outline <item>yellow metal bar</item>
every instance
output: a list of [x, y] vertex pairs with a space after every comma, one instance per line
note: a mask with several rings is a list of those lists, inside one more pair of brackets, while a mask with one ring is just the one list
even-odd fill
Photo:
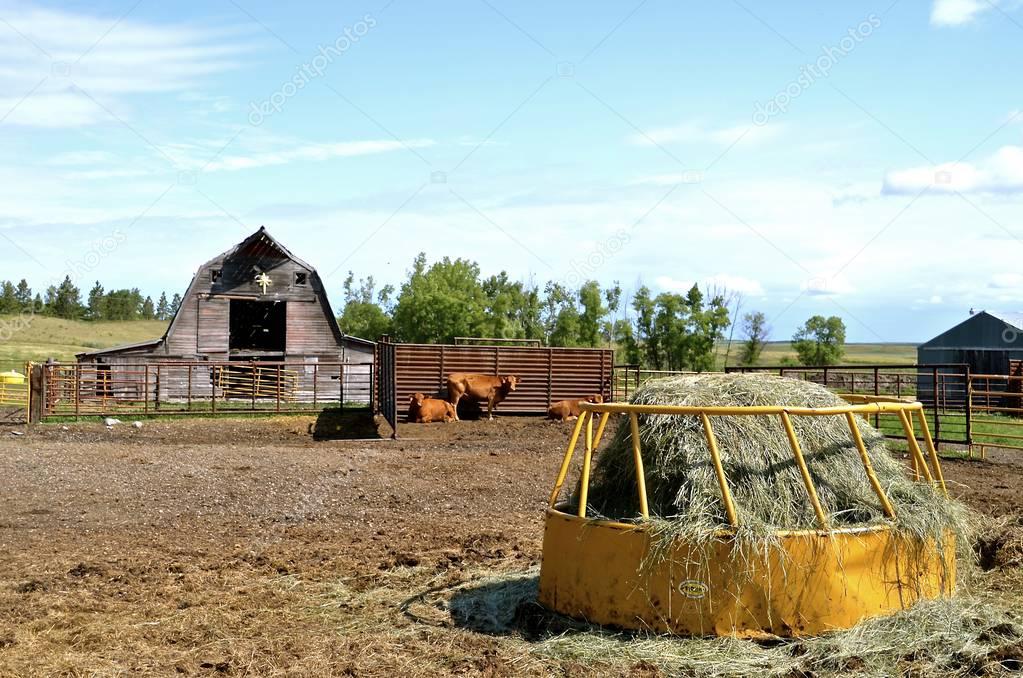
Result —
[[578, 419], [572, 433], [569, 444], [560, 469], [549, 503], [550, 508], [554, 508], [566, 478], [582, 428], [586, 418], [590, 416], [590, 413], [583, 413]]
[[710, 420], [706, 414], [701, 414], [701, 420], [705, 433], [717, 477], [718, 482], [730, 524], [737, 528], [739, 525], [736, 511], [732, 497], [723, 468], [717, 443], [711, 424]]
[[933, 469], [933, 475], [937, 480], [944, 494], [948, 496], [947, 488], [944, 479], [942, 470], [935, 445], [931, 436], [924, 412], [921, 410], [917, 412], [917, 418], [920, 425], [920, 429], [927, 447], [928, 453]]
[[610, 412], [604, 412], [601, 417], [598, 424], [597, 430], [594, 437], [593, 446], [594, 450], [599, 446], [605, 430], [606, 425], [610, 416]]
[[798, 467], [821, 529], [829, 529], [829, 524], [822, 507], [803, 455], [788, 412], [783, 410], [780, 415]]
[[638, 415], [634, 413], [629, 414], [630, 422], [633, 453], [635, 465], [637, 481], [640, 510], [641, 515], [645, 518], [649, 518], [649, 512], [644, 467], [642, 458], [638, 420]]
[[710, 416], [726, 415], [731, 416], [757, 416], [786, 414], [796, 416], [831, 416], [851, 412], [859, 414], [891, 413], [917, 410], [923, 407], [919, 402], [879, 402], [864, 404], [819, 408], [776, 406], [715, 406], [709, 407], [691, 406], [640, 405], [634, 404], [612, 403], [599, 404], [580, 402], [581, 411], [623, 413], [683, 415], [695, 415], [706, 414]]
[[899, 413], [906, 436], [911, 455], [914, 460], [915, 469], [919, 477], [920, 475], [929, 482], [933, 482], [933, 478], [924, 459], [921, 451], [908, 415], [905, 411]]
[[587, 417], [586, 426], [586, 432], [583, 465], [580, 482], [578, 516], [585, 519], [587, 505], [591, 463], [592, 459], [593, 445], [593, 425], [592, 416]]
[[873, 469], [861, 434], [858, 428], [855, 417], [852, 413], [847, 413], [846, 418], [855, 444], [858, 450], [868, 478], [883, 507], [884, 512], [888, 517], [893, 519], [896, 517], [894, 510]]

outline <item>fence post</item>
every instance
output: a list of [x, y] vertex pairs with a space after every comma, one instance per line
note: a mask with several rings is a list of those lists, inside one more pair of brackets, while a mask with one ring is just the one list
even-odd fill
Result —
[[250, 399], [251, 408], [254, 412], [256, 409], [257, 377], [257, 369], [256, 362], [254, 359], [250, 361], [251, 394], [251, 401]]
[[934, 403], [934, 441], [937, 443], [940, 439], [940, 420], [938, 408], [938, 368], [934, 367], [932, 371], [933, 382], [932, 383], [932, 387]]
[[547, 353], [547, 406], [549, 410], [552, 403], [552, 380], [553, 372], [552, 368], [553, 366], [553, 349], [548, 346]]
[[41, 365], [32, 364], [30, 372], [30, 397], [28, 407], [29, 411], [28, 413], [29, 423], [40, 423], [43, 412], [43, 405], [45, 401], [44, 386], [44, 367]]
[[211, 414], [216, 414], [216, 394], [218, 374], [216, 365], [210, 365], [211, 387]]
[[967, 365], [965, 372], [965, 379], [967, 386], [967, 404], [965, 416], [966, 437], [967, 445], [972, 447], [972, 389], [973, 391], [971, 369]]
[[278, 362], [276, 369], [276, 412], [280, 414], [281, 408], [281, 366]]
[[74, 372], [73, 373], [73, 382], [75, 405], [75, 418], [76, 422], [79, 421], [80, 415], [80, 387], [81, 365], [80, 363], [76, 363]]
[[[879, 395], [879, 368], [874, 366], [874, 395], [877, 396]], [[875, 419], [874, 424], [875, 428], [880, 428], [880, 417], [879, 413], [875, 413]]]
[[343, 412], [344, 410], [345, 391], [344, 386], [345, 373], [343, 361], [339, 365], [339, 410]]
[[187, 371], [187, 383], [186, 406], [187, 411], [191, 411], [193, 384], [193, 366], [188, 364]]
[[318, 362], [314, 363], [313, 382], [313, 408], [316, 409], [317, 405], [317, 396], [318, 366]]
[[148, 415], [149, 407], [148, 394], [149, 396], [149, 367], [148, 363], [144, 365], [144, 376], [143, 395], [144, 413]]
[[156, 367], [157, 371], [156, 375], [156, 379], [154, 401], [154, 406], [156, 410], [160, 409], [161, 376], [162, 376], [161, 365], [158, 363]]

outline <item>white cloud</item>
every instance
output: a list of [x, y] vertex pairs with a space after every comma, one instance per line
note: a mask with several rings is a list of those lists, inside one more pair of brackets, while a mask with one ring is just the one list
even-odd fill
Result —
[[856, 288], [843, 276], [838, 276], [820, 275], [801, 282], [800, 288], [804, 293], [810, 296], [825, 297], [829, 297], [852, 294], [856, 292]]
[[1018, 289], [1023, 287], [1023, 275], [1016, 273], [1003, 273], [992, 276], [988, 283], [988, 288], [995, 289]]
[[128, 17], [118, 22], [116, 15], [99, 17], [70, 11], [16, 5], [4, 10], [5, 30], [0, 31], [0, 104], [0, 117], [9, 112], [4, 123], [32, 127], [82, 127], [113, 120], [105, 107], [125, 118], [126, 95], [157, 92], [191, 91], [204, 78], [237, 67], [241, 57], [253, 49], [251, 42], [240, 40], [236, 29], [205, 29], [192, 26], [155, 25]]
[[941, 26], [956, 26], [970, 23], [981, 13], [992, 8], [992, 3], [987, 0], [934, 0], [932, 7], [930, 19], [932, 25]]
[[939, 295], [932, 295], [929, 300], [929, 303], [935, 305], [939, 305], [943, 303], [943, 298]]
[[248, 155], [229, 155], [213, 161], [208, 164], [204, 161], [190, 161], [191, 165], [206, 172], [222, 171], [232, 171], [284, 164], [296, 161], [319, 161], [335, 158], [353, 157], [391, 152], [400, 150], [424, 148], [434, 145], [434, 141], [427, 139], [418, 139], [402, 142], [391, 140], [371, 140], [313, 144], [272, 152], [259, 153]]
[[[715, 288], [723, 288], [733, 292], [738, 292], [753, 297], [765, 297], [764, 289], [760, 281], [740, 276], [725, 274], [716, 274], [696, 284], [704, 291]], [[659, 288], [675, 292], [687, 292], [694, 284], [694, 280], [680, 280], [667, 276], [659, 276], [655, 279], [655, 283]]]
[[711, 127], [695, 121], [686, 121], [676, 125], [656, 128], [632, 135], [627, 139], [632, 143], [638, 145], [685, 143], [708, 143], [725, 146], [740, 142], [744, 144], [762, 141], [775, 137], [781, 131], [781, 125], [777, 123], [765, 125], [746, 124], [726, 127]]
[[1014, 193], [1023, 192], [1023, 147], [1010, 145], [1003, 147], [977, 165], [965, 162], [948, 162], [933, 166], [921, 166], [888, 172], [885, 176], [882, 189], [882, 194], [915, 194], [927, 188], [937, 192], [982, 193]]

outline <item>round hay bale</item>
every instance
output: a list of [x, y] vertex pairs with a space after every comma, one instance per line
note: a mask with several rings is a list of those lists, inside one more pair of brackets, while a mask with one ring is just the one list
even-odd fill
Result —
[[[815, 529], [819, 526], [779, 416], [711, 416], [711, 421], [738, 515], [737, 539], [770, 539], [780, 530]], [[640, 415], [639, 421], [650, 513], [656, 529], [697, 543], [718, 538], [723, 530], [732, 532], [699, 416]], [[791, 417], [818, 496], [832, 526], [838, 528], [891, 523], [870, 484], [844, 416]], [[636, 404], [687, 406], [757, 406], [832, 407], [846, 404], [839, 396], [818, 385], [794, 379], [760, 374], [705, 374], [658, 379], [640, 386], [629, 401]], [[896, 511], [895, 529], [913, 536], [943, 542], [950, 533], [959, 536], [965, 525], [966, 508], [930, 485], [910, 479], [905, 464], [890, 453], [883, 435], [861, 418], [856, 419], [876, 474]], [[595, 457], [587, 514], [628, 521], [639, 516], [630, 427], [622, 424], [607, 447]]]

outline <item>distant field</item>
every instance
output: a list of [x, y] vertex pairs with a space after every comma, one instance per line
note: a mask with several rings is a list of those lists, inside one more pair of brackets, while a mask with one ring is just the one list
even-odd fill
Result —
[[166, 329], [167, 323], [163, 321], [113, 321], [95, 322], [73, 321], [41, 316], [32, 317], [25, 321], [17, 317], [0, 316], [0, 371], [10, 369], [12, 365], [29, 361], [43, 361], [50, 357], [59, 360], [73, 360], [76, 353], [101, 348], [159, 338]]
[[[840, 362], [847, 365], [872, 364], [916, 364], [916, 344], [902, 343], [846, 343], [845, 354]], [[772, 342], [767, 345], [757, 365], [779, 365], [783, 359], [788, 358], [798, 363], [797, 357], [789, 342]], [[729, 365], [735, 365], [741, 348], [741, 342], [733, 341], [729, 359]], [[718, 358], [719, 367], [723, 366], [727, 343], [719, 347]]]
[[[164, 333], [167, 323], [163, 321], [121, 321], [99, 322], [72, 321], [40, 316], [31, 318], [27, 327], [20, 327], [20, 318], [0, 315], [0, 371], [10, 369], [10, 364], [28, 361], [43, 361], [50, 357], [60, 360], [73, 360], [75, 353], [158, 338]], [[916, 360], [916, 345], [905, 343], [847, 344], [842, 364], [913, 364]], [[778, 365], [786, 356], [795, 362], [796, 356], [789, 342], [772, 342], [767, 346], [758, 365]], [[728, 364], [735, 365], [741, 347], [740, 342], [733, 341]], [[718, 367], [723, 367], [727, 343], [722, 343], [718, 350]], [[14, 331], [8, 339], [7, 327], [13, 327]]]

